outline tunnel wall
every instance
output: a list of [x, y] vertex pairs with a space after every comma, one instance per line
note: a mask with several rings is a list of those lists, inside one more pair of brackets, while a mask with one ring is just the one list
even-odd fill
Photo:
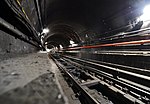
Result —
[[118, 54], [106, 54], [108, 53], [104, 54], [94, 53], [94, 49], [92, 50], [88, 49], [90, 50], [87, 49], [86, 50], [77, 52], [64, 52], [63, 55], [66, 55], [78, 58], [85, 59], [89, 59], [98, 61], [111, 63], [116, 64], [122, 65], [129, 66], [137, 68], [148, 69], [150, 69], [150, 56], [134, 55]]
[[18, 39], [16, 39], [12, 36], [0, 30], [0, 55], [7, 54], [14, 54], [12, 53], [16, 54], [14, 53], [18, 54], [29, 53], [37, 51], [37, 49], [33, 46]]
[[20, 0], [21, 5], [25, 12], [30, 21], [36, 30], [40, 30], [40, 24], [39, 23], [37, 14], [34, 2], [34, 0]]

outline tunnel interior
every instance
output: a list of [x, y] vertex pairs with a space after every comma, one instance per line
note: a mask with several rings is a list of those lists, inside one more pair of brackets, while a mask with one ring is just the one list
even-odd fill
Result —
[[[103, 38], [121, 33], [133, 31], [141, 29], [142, 25], [143, 25], [142, 21], [138, 21], [138, 19], [143, 13], [143, 7], [150, 2], [147, 0], [125, 0], [127, 1], [119, 0], [113, 1], [107, 0], [103, 1], [97, 0], [88, 0], [90, 1], [82, 0], [75, 0], [77, 1], [69, 0], [38, 0], [38, 2], [34, 1], [24, 0], [20, 0], [16, 1], [6, 0], [8, 2], [1, 1], [2, 6], [1, 9], [1, 18], [3, 18], [22, 32], [30, 39], [34, 41], [35, 44], [38, 40], [38, 45], [40, 39], [38, 39], [37, 34], [42, 32], [44, 28], [48, 28], [50, 33], [42, 34], [43, 44], [46, 42], [51, 43], [56, 43], [56, 42], [61, 43], [64, 47], [68, 47], [70, 43], [68, 42], [71, 40], [80, 45], [83, 43], [87, 43], [87, 41], [92, 42], [92, 43], [96, 42], [100, 43], [99, 38]], [[58, 45], [54, 44], [49, 44], [54, 46], [58, 47]], [[18, 19], [20, 14], [23, 19]], [[54, 39], [55, 37], [55, 42], [49, 42]], [[8, 13], [3, 12], [4, 9]], [[15, 16], [14, 11], [16, 14]]]
[[[71, 1], [69, 0], [58, 0], [56, 1], [45, 1], [47, 5], [45, 5], [45, 13], [43, 17], [43, 24], [50, 29], [50, 32], [48, 33], [48, 37], [57, 35], [56, 37], [57, 39], [60, 35], [60, 39], [62, 33], [65, 38], [66, 36], [66, 39], [61, 39], [64, 40], [69, 41], [69, 39], [75, 41], [75, 43], [77, 43], [81, 44], [81, 42], [85, 40], [86, 41], [94, 40], [98, 41], [98, 38], [114, 35], [114, 34], [122, 32], [131, 31], [135, 28], [138, 28], [138, 26], [134, 26], [130, 25], [134, 23], [136, 24], [140, 24], [135, 20], [142, 14], [142, 12], [144, 5], [149, 1], [144, 1], [138, 0], [140, 1], [128, 0], [125, 1], [121, 0], [114, 1], [106, 0], [105, 1], [93, 0], [88, 1], [82, 0]], [[66, 43], [65, 47], [68, 47], [69, 44]], [[42, 10], [40, 11], [44, 11], [44, 7], [43, 9], [41, 5]], [[45, 42], [47, 41], [47, 37], [46, 36]], [[72, 37], [73, 39], [69, 38], [67, 37]], [[56, 41], [60, 41], [59, 39]], [[40, 3], [43, 4], [45, 3]], [[67, 36], [64, 35], [66, 34]], [[76, 37], [78, 38], [73, 38]]]
[[[43, 89], [52, 85], [46, 84], [45, 83], [49, 78], [46, 73], [51, 72], [45, 68], [51, 68], [52, 72], [50, 76], [54, 78], [56, 71], [57, 67], [63, 72], [62, 77], [70, 76], [60, 83], [63, 85], [68, 82], [69, 88], [73, 87], [73, 92], [75, 92], [75, 98], [81, 101], [82, 104], [99, 104], [91, 102], [94, 101], [92, 97], [86, 95], [93, 95], [89, 92], [94, 89], [98, 95], [102, 96], [101, 102], [112, 100], [108, 103], [116, 102], [113, 104], [118, 104], [121, 102], [124, 104], [136, 103], [141, 104], [150, 104], [150, 85], [148, 84], [150, 81], [150, 27], [150, 0], [0, 0], [0, 66], [0, 91], [0, 103], [4, 101], [1, 97], [5, 84], [8, 90], [7, 85], [11, 85], [10, 78], [19, 79], [17, 74], [11, 70], [9, 75], [5, 70], [11, 69], [11, 63], [15, 71], [17, 70], [25, 77], [24, 73], [29, 74], [30, 80], [26, 82], [27, 85], [39, 76], [46, 79], [43, 80], [39, 79], [32, 84], [38, 83], [38, 86], [44, 85], [40, 88], [45, 91], [44, 94], [44, 98], [51, 90]], [[59, 87], [55, 84], [51, 87], [56, 86], [56, 99], [53, 103], [56, 101], [59, 104], [64, 104]], [[23, 62], [18, 56], [27, 57], [30, 59], [25, 58]], [[42, 95], [42, 92], [38, 91], [26, 91], [27, 92], [37, 92]], [[7, 99], [8, 94], [6, 92], [6, 98], [4, 95], [4, 99]], [[51, 60], [52, 65], [49, 65], [48, 61]], [[25, 80], [20, 78], [20, 83]], [[13, 86], [18, 86], [15, 81]], [[30, 88], [31, 86], [25, 86], [25, 88]], [[35, 87], [30, 89], [34, 90], [38, 87]], [[14, 76], [16, 77], [7, 77], [10, 75]], [[85, 91], [81, 89], [85, 87], [86, 85]], [[27, 70], [32, 67], [35, 69]], [[25, 68], [21, 68], [24, 64]], [[7, 82], [3, 79], [9, 80]], [[47, 54], [41, 54], [42, 52]], [[15, 89], [14, 92], [18, 92]], [[43, 83], [40, 85], [39, 82]], [[47, 60], [47, 55], [49, 59]], [[52, 82], [56, 80], [51, 80]], [[35, 66], [31, 65], [35, 64]], [[74, 104], [78, 103], [70, 103]]]

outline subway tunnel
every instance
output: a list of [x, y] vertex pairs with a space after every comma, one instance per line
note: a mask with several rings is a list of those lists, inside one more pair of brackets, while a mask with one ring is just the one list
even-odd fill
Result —
[[119, 103], [128, 104], [149, 104], [150, 102], [150, 54], [150, 0], [1, 0], [0, 3], [0, 104], [70, 104], [121, 104]]

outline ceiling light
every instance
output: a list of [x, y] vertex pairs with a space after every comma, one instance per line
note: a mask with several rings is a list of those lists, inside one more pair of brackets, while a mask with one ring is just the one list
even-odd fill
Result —
[[145, 8], [143, 10], [143, 14], [140, 18], [140, 20], [145, 21], [146, 21], [150, 20], [150, 5], [149, 5], [145, 6]]

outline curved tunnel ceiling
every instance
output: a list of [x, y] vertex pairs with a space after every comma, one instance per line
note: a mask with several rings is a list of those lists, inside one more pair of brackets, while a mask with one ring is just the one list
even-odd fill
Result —
[[70, 26], [66, 24], [56, 24], [54, 25], [49, 27], [50, 31], [48, 34], [45, 34], [44, 39], [45, 42], [53, 39], [51, 38], [56, 36], [60, 37], [58, 36], [63, 37], [63, 38], [59, 40], [64, 41], [66, 41], [64, 40], [68, 41], [72, 40], [77, 43], [79, 43], [81, 39], [80, 38], [79, 36], [74, 29]]
[[[96, 0], [40, 0], [41, 2], [41, 8], [44, 25], [44, 27], [49, 27], [50, 31], [46, 36], [45, 34], [44, 42], [52, 41], [56, 41], [52, 44], [55, 45], [54, 43], [60, 43], [67, 47], [69, 45], [69, 41], [72, 40], [76, 42], [74, 43], [80, 43], [82, 40], [82, 33], [83, 33], [87, 34], [89, 30], [93, 32], [91, 33], [102, 34], [115, 29], [121, 27], [128, 25], [130, 20], [134, 20], [133, 19], [141, 14], [144, 4], [146, 0]], [[127, 28], [123, 28], [121, 31], [127, 30]]]
[[[34, 43], [39, 47], [43, 46], [46, 42], [53, 46], [59, 46], [61, 43], [64, 47], [68, 47], [70, 44], [70, 40], [77, 44], [82, 45], [87, 44], [94, 44], [89, 42], [95, 42], [95, 40], [100, 43], [100, 39], [119, 34], [125, 32], [129, 32], [137, 30], [143, 28], [143, 21], [136, 21], [143, 13], [143, 9], [145, 5], [150, 3], [150, 0], [15, 0], [11, 2], [8, 0], [1, 0], [1, 4], [4, 4], [1, 8], [1, 17], [6, 19], [6, 21], [13, 25], [22, 32], [23, 32], [26, 37], [26, 41], [30, 41]], [[49, 28], [49, 34], [43, 34], [42, 30], [45, 28]], [[21, 35], [14, 35], [19, 37]], [[5, 12], [2, 11], [5, 10]]]

